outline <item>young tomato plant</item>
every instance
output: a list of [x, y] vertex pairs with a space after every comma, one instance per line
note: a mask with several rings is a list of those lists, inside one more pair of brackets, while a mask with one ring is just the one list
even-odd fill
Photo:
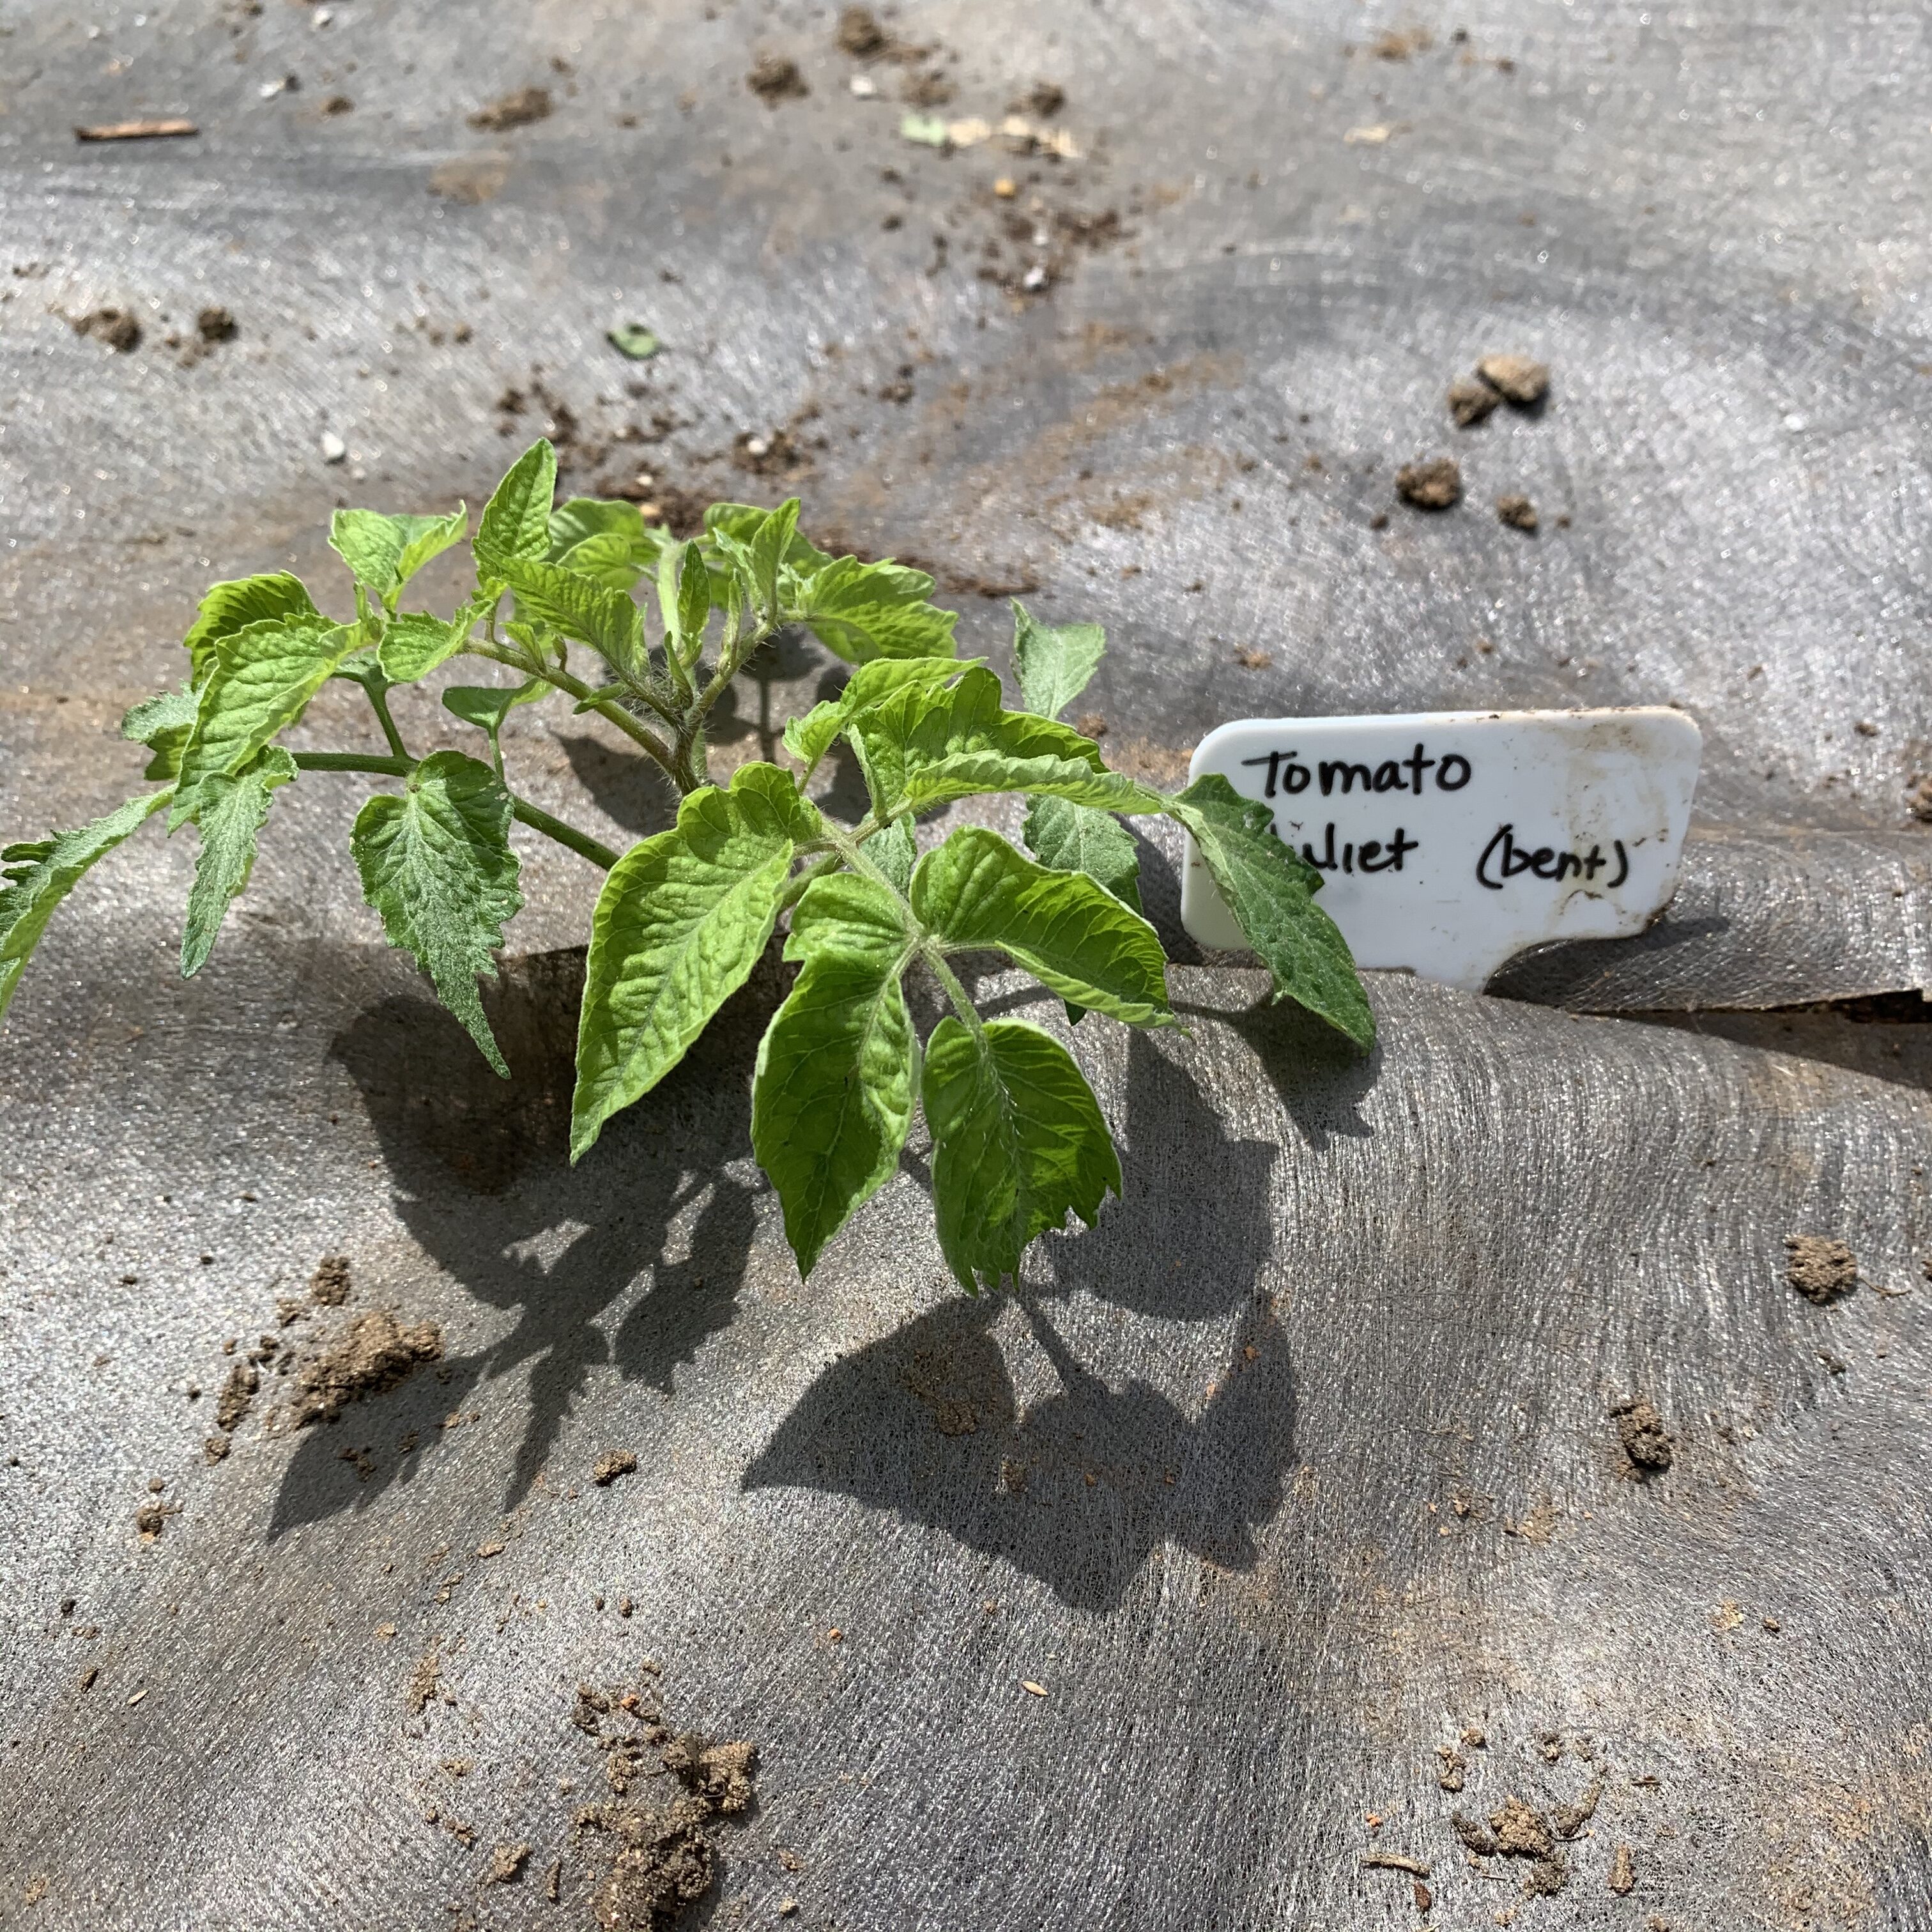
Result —
[[[1028, 1244], [1076, 1214], [1090, 1226], [1122, 1176], [1107, 1124], [1076, 1060], [1052, 1035], [1022, 1020], [982, 1018], [950, 962], [960, 952], [1002, 952], [1068, 1004], [1136, 1027], [1171, 1024], [1162, 944], [1139, 910], [1136, 845], [1122, 815], [1165, 814], [1186, 828], [1275, 986], [1366, 1048], [1374, 1023], [1344, 940], [1313, 900], [1320, 875], [1274, 836], [1270, 813], [1213, 776], [1166, 796], [1108, 768], [1096, 744], [1059, 720], [1102, 654], [1098, 626], [1040, 625], [1016, 604], [1018, 710], [982, 662], [956, 656], [955, 616], [931, 604], [932, 578], [903, 566], [826, 555], [797, 532], [799, 508], [713, 505], [696, 541], [672, 540], [625, 502], [555, 499], [555, 454], [540, 441], [503, 478], [474, 533], [475, 588], [450, 618], [403, 607], [414, 573], [466, 536], [464, 508], [429, 518], [338, 511], [330, 541], [354, 577], [354, 615], [326, 616], [294, 576], [277, 572], [214, 585], [187, 637], [188, 681], [130, 711], [123, 734], [148, 748], [148, 789], [93, 824], [0, 852], [0, 1012], [50, 914], [86, 870], [152, 816], [195, 828], [200, 844], [181, 946], [184, 976], [205, 963], [280, 788], [315, 773], [362, 773], [399, 782], [362, 806], [350, 842], [364, 897], [500, 1074], [508, 1074], [477, 992], [521, 901], [512, 821], [554, 839], [606, 874], [592, 919], [571, 1131], [573, 1160], [672, 1069], [785, 923], [784, 956], [800, 968], [758, 1050], [751, 1132], [802, 1273], [896, 1166], [916, 1108], [926, 1113], [938, 1234], [948, 1264], [968, 1293], [1016, 1276]], [[501, 728], [513, 706], [560, 696], [614, 725], [682, 795], [675, 826], [617, 853], [517, 795], [507, 782]], [[839, 694], [787, 724], [782, 742], [798, 768], [749, 762], [717, 785], [707, 773], [706, 718], [758, 648], [783, 626], [802, 626], [855, 669]], [[446, 688], [443, 705], [484, 734], [485, 756], [409, 752], [388, 696], [460, 656], [505, 668], [514, 682]], [[292, 752], [278, 742], [331, 678], [361, 685], [386, 748]], [[1025, 854], [988, 830], [967, 826], [920, 855], [915, 821], [959, 800], [992, 792], [1026, 794]], [[828, 818], [806, 794], [816, 768], [841, 739], [857, 758], [871, 806], [856, 825]], [[910, 972], [929, 974], [951, 1007], [921, 1048], [903, 988]]]

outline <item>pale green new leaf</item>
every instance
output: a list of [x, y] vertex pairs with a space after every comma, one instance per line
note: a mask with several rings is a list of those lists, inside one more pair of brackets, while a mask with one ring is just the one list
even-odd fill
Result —
[[768, 764], [742, 765], [726, 789], [706, 786], [683, 800], [675, 827], [634, 844], [608, 874], [594, 914], [580, 1023], [572, 1133], [572, 1160], [587, 1151], [609, 1116], [638, 1099], [674, 1067], [719, 1006], [747, 979], [773, 931], [782, 891], [798, 843], [817, 836], [820, 820], [788, 774]]
[[401, 613], [387, 625], [377, 656], [383, 674], [392, 683], [406, 683], [422, 678], [464, 649], [475, 626], [490, 607], [488, 598], [480, 596], [460, 607], [452, 618], [446, 620], [429, 613]]
[[951, 680], [982, 660], [934, 658], [874, 659], [859, 667], [836, 698], [820, 702], [809, 712], [788, 721], [783, 735], [784, 746], [811, 770], [815, 767], [842, 731], [859, 715], [909, 686], [931, 689]]
[[620, 591], [629, 591], [646, 571], [654, 568], [668, 540], [664, 531], [644, 524], [638, 504], [626, 500], [579, 497], [568, 500], [553, 510], [549, 521], [550, 546], [547, 559]]
[[679, 662], [688, 668], [700, 657], [712, 604], [711, 575], [699, 547], [694, 543], [668, 544], [659, 555], [656, 589], [664, 633]]
[[220, 583], [212, 586], [200, 600], [198, 618], [183, 641], [191, 662], [190, 682], [198, 687], [214, 663], [216, 646], [221, 639], [256, 623], [279, 618], [307, 617], [321, 620], [302, 584], [291, 574], [276, 572]]
[[808, 1276], [826, 1243], [893, 1172], [905, 1138], [916, 1089], [916, 1042], [900, 980], [915, 942], [892, 895], [869, 880], [848, 873], [820, 878], [808, 888], [794, 911], [784, 956], [804, 962], [797, 980], [769, 1027], [758, 1051], [751, 1128], [756, 1157], [779, 1194], [788, 1239], [802, 1276]]
[[857, 664], [876, 658], [953, 657], [957, 614], [938, 608], [927, 602], [934, 584], [927, 574], [886, 560], [868, 564], [848, 556], [830, 560], [807, 572], [794, 572], [787, 578], [783, 614], [788, 621], [804, 622], [827, 649]]
[[[707, 537], [725, 536], [748, 550], [775, 512], [759, 506], [721, 502], [710, 506], [704, 512], [704, 522]], [[782, 561], [793, 571], [809, 573], [830, 562], [830, 558], [797, 532], [794, 518]]]
[[1365, 1051], [1375, 1043], [1376, 1022], [1345, 938], [1312, 896], [1322, 883], [1320, 873], [1276, 836], [1269, 806], [1241, 796], [1223, 776], [1210, 772], [1167, 802], [1166, 810], [1190, 832], [1225, 902], [1272, 976], [1275, 998], [1290, 998], [1336, 1028]]
[[367, 902], [380, 914], [389, 943], [411, 953], [496, 1071], [507, 1078], [509, 1072], [484, 1013], [476, 983], [478, 974], [495, 975], [494, 952], [502, 944], [502, 927], [524, 904], [518, 885], [518, 862], [507, 837], [513, 808], [511, 796], [488, 766], [456, 752], [434, 752], [416, 767], [402, 796], [382, 794], [368, 800], [358, 814], [351, 834], [351, 848]]
[[758, 607], [768, 621], [776, 621], [779, 615], [778, 582], [780, 567], [788, 557], [792, 539], [796, 536], [800, 506], [798, 498], [788, 499], [766, 517], [746, 548]]
[[524, 452], [500, 482], [482, 514], [475, 544], [480, 566], [493, 569], [499, 559], [546, 558], [550, 547], [550, 519], [556, 478], [556, 452], [548, 440], [540, 440]]
[[135, 705], [124, 716], [121, 728], [123, 738], [145, 745], [154, 754], [142, 775], [150, 780], [171, 780], [178, 771], [182, 752], [190, 734], [199, 706], [198, 693], [186, 687], [158, 694]]
[[1054, 796], [1110, 811], [1157, 812], [1166, 804], [1160, 795], [1106, 767], [1097, 746], [1070, 728], [1026, 712], [1009, 712], [1002, 708], [998, 680], [988, 670], [969, 669], [951, 688], [938, 694], [916, 688], [896, 694], [855, 718], [850, 729], [878, 811], [886, 816], [923, 810], [980, 792], [1022, 791]]
[[928, 1042], [922, 1084], [924, 1109], [934, 1139], [932, 1191], [941, 1247], [957, 1279], [970, 1294], [1017, 1277], [1024, 1250], [1038, 1234], [1062, 1228], [1070, 1211], [1094, 1226], [1107, 1191], [1121, 1192], [1120, 1163], [1103, 1116], [1080, 1070], [1059, 1042], [1030, 1023], [1005, 1018], [987, 1022], [977, 1036], [950, 1015], [940, 1021]]
[[172, 790], [165, 789], [130, 800], [108, 814], [78, 829], [56, 833], [46, 840], [15, 843], [0, 850], [0, 1016], [4, 1016], [32, 952], [54, 910], [87, 870], [170, 800]]
[[214, 669], [201, 688], [196, 724], [182, 752], [170, 829], [194, 815], [200, 782], [212, 772], [236, 772], [281, 730], [296, 721], [316, 691], [359, 645], [358, 626], [335, 626], [313, 614], [260, 622], [220, 639]]
[[999, 949], [1064, 998], [1132, 1024], [1162, 1024], [1169, 1020], [1163, 949], [1155, 931], [1139, 914], [1083, 874], [1049, 870], [1028, 860], [994, 832], [982, 827], [964, 827], [920, 860], [913, 874], [910, 896], [915, 914], [927, 930], [948, 950]]
[[463, 538], [467, 528], [466, 508], [460, 505], [454, 511], [440, 516], [393, 515], [364, 508], [338, 508], [332, 516], [330, 543], [362, 584], [388, 605], [405, 584], [426, 563]]
[[637, 668], [644, 652], [642, 612], [626, 592], [544, 560], [506, 558], [490, 560], [487, 567], [514, 590], [520, 620], [542, 623], [588, 645], [620, 672]]
[[866, 842], [866, 854], [902, 896], [909, 891], [911, 876], [919, 856], [914, 821], [908, 816], [898, 820]]
[[1015, 616], [1014, 661], [1024, 708], [1045, 717], [1056, 718], [1089, 682], [1106, 649], [1103, 627], [1087, 622], [1051, 627], [1036, 622], [1016, 599], [1011, 604]]
[[238, 774], [212, 773], [201, 782], [196, 821], [200, 841], [193, 885], [189, 896], [181, 950], [181, 973], [184, 979], [197, 972], [212, 951], [229, 904], [244, 889], [253, 868], [259, 831], [268, 817], [273, 791], [296, 778], [298, 772], [292, 756], [280, 746], [271, 745]]
[[519, 705], [542, 699], [554, 688], [544, 679], [532, 678], [517, 686], [452, 686], [442, 694], [442, 704], [455, 716], [484, 730], [489, 737], [492, 760], [500, 775], [502, 767], [500, 736], [503, 724], [510, 711]]

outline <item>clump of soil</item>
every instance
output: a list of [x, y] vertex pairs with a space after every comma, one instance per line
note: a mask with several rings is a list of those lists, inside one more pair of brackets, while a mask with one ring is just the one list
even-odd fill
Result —
[[210, 346], [235, 340], [238, 334], [238, 326], [231, 311], [224, 306], [211, 305], [202, 308], [196, 316], [196, 331], [202, 343]]
[[260, 1386], [259, 1370], [251, 1364], [244, 1360], [234, 1363], [215, 1406], [214, 1416], [217, 1428], [226, 1435], [232, 1434], [248, 1414], [252, 1400]]
[[1858, 1265], [1852, 1251], [1844, 1243], [1816, 1234], [1790, 1234], [1784, 1239], [1787, 1255], [1787, 1281], [1792, 1289], [1816, 1305], [1826, 1306], [1855, 1292], [1858, 1280]]
[[1552, 1806], [1549, 1815], [1550, 1824], [1558, 1838], [1565, 1840], [1574, 1839], [1592, 1817], [1604, 1790], [1600, 1780], [1593, 1781], [1578, 1799], [1573, 1802]]
[[1459, 376], [1450, 385], [1446, 395], [1452, 416], [1457, 426], [1468, 428], [1486, 418], [1502, 400], [1498, 392], [1474, 376]]
[[746, 78], [746, 86], [767, 104], [774, 106], [787, 99], [805, 98], [810, 92], [796, 61], [787, 57], [769, 53], [760, 56]]
[[[670, 1736], [652, 1692], [611, 1695], [580, 1686], [574, 1722], [607, 1752], [606, 1778], [622, 1800], [632, 1778], [642, 1774], [644, 1747], [656, 1744], [662, 1766], [681, 1787], [670, 1803], [654, 1808], [624, 1801], [584, 1807], [575, 1816], [578, 1835], [599, 1834], [611, 1847], [610, 1869], [591, 1900], [593, 1918], [602, 1932], [653, 1932], [710, 1890], [716, 1876], [716, 1853], [711, 1833], [717, 1820], [748, 1810], [755, 1797], [756, 1747], [747, 1742], [713, 1742], [697, 1732]], [[622, 1726], [628, 1716], [630, 1727], [606, 1730], [607, 1718]]]
[[310, 1279], [310, 1292], [314, 1301], [324, 1306], [334, 1306], [343, 1305], [349, 1299], [351, 1288], [350, 1266], [346, 1256], [333, 1255], [322, 1257]]
[[1496, 1849], [1504, 1856], [1548, 1858], [1555, 1851], [1555, 1838], [1548, 1821], [1532, 1807], [1513, 1794], [1508, 1794], [1499, 1809], [1490, 1815], [1489, 1825], [1494, 1834]]
[[554, 111], [554, 103], [548, 88], [530, 86], [502, 95], [472, 113], [467, 118], [470, 127], [484, 131], [506, 131], [530, 124], [548, 117]]
[[856, 58], [872, 58], [884, 53], [890, 44], [890, 38], [871, 9], [860, 5], [848, 5], [841, 10], [836, 32], [836, 42], [841, 50]]
[[1460, 1792], [1463, 1790], [1467, 1762], [1462, 1754], [1453, 1745], [1439, 1745], [1436, 1748], [1438, 1762], [1437, 1779], [1438, 1788], [1448, 1792]]
[[1509, 402], [1526, 408], [1541, 400], [1548, 392], [1550, 375], [1550, 366], [1519, 354], [1486, 356], [1477, 365], [1477, 374]]
[[412, 1714], [419, 1714], [439, 1694], [440, 1687], [440, 1661], [434, 1652], [422, 1656], [413, 1667], [405, 1693], [405, 1705]]
[[1471, 1819], [1458, 1812], [1451, 1815], [1450, 1825], [1467, 1850], [1479, 1856], [1495, 1856], [1500, 1849], [1498, 1840], [1490, 1827], [1479, 1820]]
[[1610, 1412], [1616, 1423], [1620, 1445], [1632, 1476], [1642, 1479], [1670, 1468], [1674, 1459], [1674, 1438], [1666, 1429], [1660, 1415], [1648, 1398], [1638, 1397], [1612, 1406]]
[[1526, 1897], [1553, 1896], [1566, 1888], [1570, 1876], [1568, 1862], [1559, 1854], [1538, 1860], [1526, 1876], [1522, 1890]]
[[620, 1477], [635, 1472], [639, 1466], [636, 1454], [628, 1450], [614, 1450], [608, 1453], [598, 1460], [592, 1471], [592, 1481], [599, 1486], [608, 1486]]
[[1635, 1875], [1632, 1851], [1628, 1844], [1619, 1843], [1615, 1848], [1607, 1878], [1608, 1889], [1617, 1895], [1627, 1895], [1634, 1887]]
[[130, 312], [117, 308], [104, 307], [71, 321], [74, 332], [101, 341], [117, 352], [127, 353], [137, 347], [143, 338], [140, 325]]
[[302, 1365], [290, 1418], [296, 1427], [335, 1419], [348, 1405], [385, 1390], [406, 1378], [421, 1364], [440, 1358], [442, 1352], [440, 1330], [428, 1321], [405, 1328], [388, 1310], [373, 1310], [354, 1316], [322, 1354]]
[[1498, 520], [1506, 526], [1533, 535], [1538, 529], [1538, 514], [1532, 500], [1523, 494], [1511, 493], [1498, 496], [1495, 505]]
[[1402, 500], [1417, 508], [1434, 511], [1450, 508], [1461, 499], [1462, 481], [1459, 466], [1453, 458], [1439, 458], [1404, 466], [1398, 471], [1396, 479], [1396, 491]]
[[512, 1844], [499, 1844], [494, 1847], [490, 1866], [484, 1873], [482, 1882], [485, 1886], [514, 1883], [520, 1876], [532, 1849], [526, 1841]]
[[1415, 54], [1428, 50], [1433, 44], [1432, 34], [1427, 28], [1418, 26], [1405, 29], [1385, 28], [1371, 44], [1370, 51], [1375, 58], [1391, 62], [1406, 62]]
[[1907, 810], [1912, 816], [1922, 821], [1932, 822], [1932, 776], [1914, 773], [1909, 779], [1906, 800]]
[[731, 459], [735, 468], [761, 478], [786, 480], [802, 475], [813, 467], [813, 459], [786, 429], [779, 429], [766, 436], [746, 431], [734, 442]]

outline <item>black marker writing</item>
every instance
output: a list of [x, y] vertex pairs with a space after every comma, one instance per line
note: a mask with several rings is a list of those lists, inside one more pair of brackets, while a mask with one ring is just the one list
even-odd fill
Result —
[[1322, 871], [1372, 874], [1402, 869], [1406, 854], [1419, 849], [1420, 842], [1409, 837], [1400, 826], [1388, 842], [1376, 839], [1343, 843], [1338, 858], [1335, 825], [1332, 820], [1327, 824], [1322, 849], [1319, 856], [1313, 844], [1304, 842], [1301, 850], [1308, 863]]
[[[1438, 758], [1427, 754], [1424, 745], [1418, 742], [1408, 758], [1383, 760], [1372, 767], [1362, 760], [1322, 760], [1318, 766], [1321, 794], [1331, 796], [1338, 789], [1345, 796], [1359, 788], [1364, 794], [1410, 793], [1420, 797], [1424, 790], [1424, 773], [1433, 770], [1438, 790], [1457, 791], [1470, 782], [1472, 768], [1468, 758], [1454, 752]], [[1297, 750], [1273, 751], [1241, 760], [1244, 766], [1266, 767], [1262, 796], [1270, 800], [1281, 794], [1298, 795], [1316, 781], [1318, 770], [1300, 761]]]
[[[1502, 890], [1506, 881], [1526, 872], [1535, 877], [1558, 882], [1573, 875], [1594, 884], [1598, 873], [1611, 862], [1595, 844], [1585, 856], [1545, 846], [1530, 850], [1516, 845], [1511, 824], [1505, 824], [1492, 836], [1478, 862], [1476, 874], [1478, 881], [1490, 890]], [[1616, 876], [1603, 881], [1603, 890], [1614, 890], [1626, 882], [1629, 870], [1628, 856], [1621, 839], [1612, 841], [1617, 866]]]

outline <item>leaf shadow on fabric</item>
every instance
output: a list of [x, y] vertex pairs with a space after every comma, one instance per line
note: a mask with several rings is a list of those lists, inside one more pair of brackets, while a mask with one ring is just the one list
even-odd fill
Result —
[[[1006, 1303], [1000, 1295], [950, 1300], [839, 1360], [821, 1374], [746, 1473], [745, 1488], [801, 1487], [841, 1494], [943, 1531], [965, 1546], [1010, 1562], [1077, 1608], [1117, 1606], [1154, 1550], [1171, 1542], [1231, 1569], [1252, 1567], [1255, 1531], [1280, 1509], [1283, 1473], [1294, 1462], [1294, 1394], [1287, 1345], [1260, 1282], [1275, 1241], [1267, 1209], [1275, 1145], [1230, 1138], [1190, 1075], [1144, 1035], [1130, 1039], [1124, 1108], [1124, 1199], [1108, 1203], [1097, 1228], [1048, 1240], [1041, 1250], [1051, 1279], [1020, 1295], [1030, 1336], [1052, 1364], [1058, 1388], [1023, 1405], [994, 1328]], [[1048, 1304], [1078, 1288], [1144, 1317], [1226, 1325], [1213, 1349], [1214, 1389], [1196, 1413], [1137, 1376], [1117, 1387], [1078, 1360]]]
[[[677, 1370], [730, 1322], [756, 1235], [758, 1181], [724, 1169], [748, 1152], [750, 1077], [755, 1041], [782, 993], [782, 969], [768, 960], [640, 1111], [619, 1116], [576, 1168], [567, 1161], [574, 1027], [585, 956], [574, 949], [508, 960], [484, 1003], [514, 1077], [499, 1081], [452, 1019], [427, 999], [392, 996], [362, 1013], [334, 1040], [332, 1052], [356, 1080], [380, 1139], [398, 1215], [428, 1254], [475, 1297], [518, 1316], [508, 1334], [476, 1352], [451, 1356], [393, 1391], [346, 1409], [340, 1423], [306, 1431], [283, 1484], [270, 1532], [359, 1504], [413, 1467], [446, 1414], [461, 1414], [474, 1390], [528, 1365], [530, 1412], [502, 1500], [508, 1510], [526, 1496], [593, 1371], [605, 1366], [670, 1394]], [[346, 1467], [341, 1445], [399, 1441], [413, 1430], [418, 1440], [412, 1450]]]

